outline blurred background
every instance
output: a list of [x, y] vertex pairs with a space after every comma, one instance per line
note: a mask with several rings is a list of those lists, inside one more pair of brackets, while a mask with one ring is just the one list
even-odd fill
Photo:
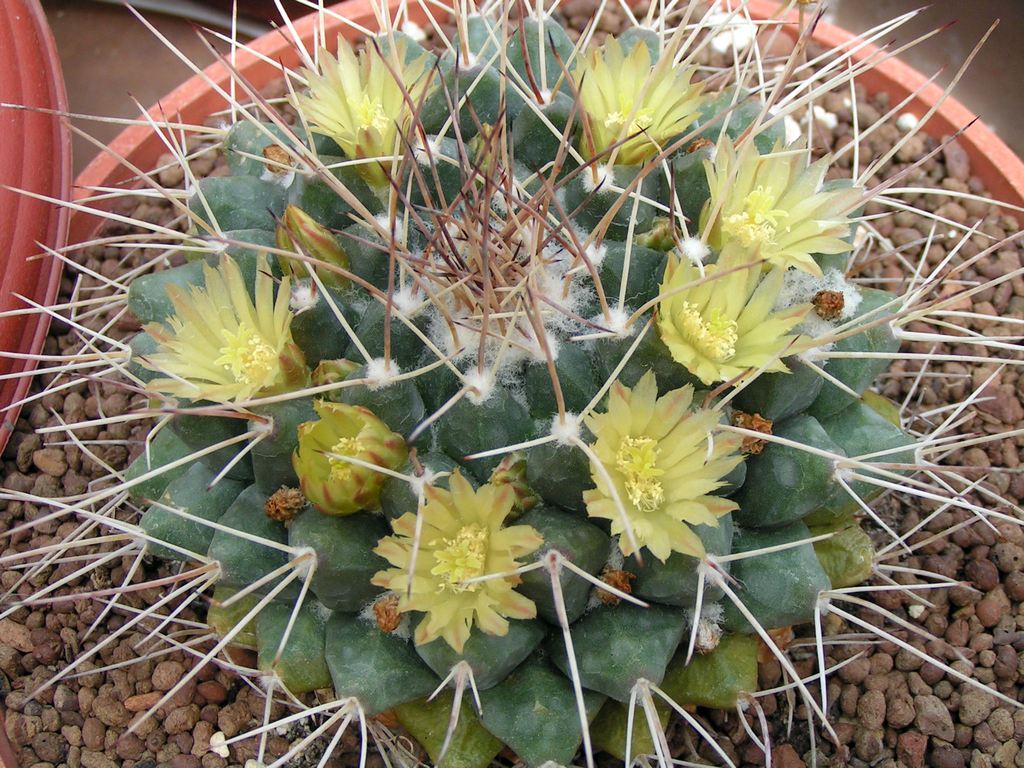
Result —
[[[91, 115], [136, 117], [131, 98], [147, 107], [192, 74], [121, 2], [105, 0], [43, 0], [60, 51], [72, 111]], [[929, 75], [944, 65], [946, 72], [941, 83], [947, 82], [994, 20], [1002, 21], [958, 88], [955, 95], [997, 131], [1014, 150], [1024, 155], [1024, 122], [1017, 96], [1024, 78], [1024, 47], [1019, 43], [1024, 32], [1024, 0], [931, 0], [928, 10], [901, 30], [896, 39], [902, 42], [952, 21], [956, 24], [903, 56], [909, 63]], [[194, 32], [194, 24], [222, 28], [230, 24], [231, 0], [135, 0], [131, 2], [156, 28], [193, 61], [205, 65], [215, 58]], [[826, 20], [854, 31], [861, 31], [901, 13], [924, 6], [923, 0], [827, 0]], [[270, 29], [272, 21], [280, 18], [273, 0], [238, 0], [240, 37], [252, 37]], [[96, 146], [81, 137], [75, 137], [75, 171], [83, 168], [96, 153]], [[113, 124], [92, 123], [83, 127], [104, 143], [121, 129]], [[279, 0], [293, 17], [310, 9], [296, 0]]]

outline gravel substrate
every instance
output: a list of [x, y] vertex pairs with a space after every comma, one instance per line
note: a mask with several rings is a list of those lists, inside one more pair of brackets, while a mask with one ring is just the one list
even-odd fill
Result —
[[[105, 607], [103, 601], [74, 596], [122, 584], [136, 556], [118, 557], [56, 591], [68, 599], [32, 610], [21, 608], [0, 622], [0, 692], [4, 697], [6, 728], [22, 766], [73, 768], [219, 768], [244, 765], [257, 754], [257, 738], [233, 745], [225, 758], [209, 747], [216, 733], [229, 737], [255, 726], [265, 714], [262, 696], [242, 679], [210, 664], [155, 717], [140, 723], [134, 735], [126, 731], [194, 663], [192, 657], [133, 631], [103, 649], [83, 673], [29, 699], [29, 692], [130, 619], [131, 613], [112, 610], [87, 634]], [[912, 768], [1024, 768], [1024, 711], [1000, 703], [891, 643], [855, 643], [829, 645], [828, 665], [850, 661], [828, 680], [830, 712], [842, 749], [817, 735], [818, 764]], [[941, 535], [970, 517], [966, 511], [945, 511], [908, 540], [922, 546], [893, 562], [962, 580], [965, 585], [928, 591], [926, 606], [897, 591], [872, 593], [875, 603], [942, 639], [928, 644], [900, 629], [897, 636], [1019, 701], [1024, 668], [1024, 528], [978, 521]], [[140, 451], [147, 424], [128, 422], [75, 431], [82, 444], [70, 444], [62, 433], [34, 434], [35, 428], [124, 413], [143, 404], [143, 398], [118, 384], [83, 381], [27, 405], [3, 457], [2, 486], [48, 498], [79, 494], [114, 469], [123, 468]], [[1020, 435], [951, 454], [944, 463], [962, 466], [1016, 504], [1024, 497], [1019, 451], [1024, 441]], [[968, 226], [984, 218], [978, 234], [965, 246], [950, 268], [1018, 229], [1017, 221], [980, 202], [959, 202], [941, 194], [903, 198], [907, 203]], [[959, 431], [991, 434], [1024, 428], [1024, 380], [1009, 366], [992, 382]], [[775, 767], [796, 768], [810, 764], [812, 747], [803, 706], [781, 694], [760, 699], [771, 730]], [[945, 362], [931, 368], [949, 377], [921, 379], [911, 397], [912, 406], [925, 410], [960, 402], [993, 373], [997, 366]], [[1024, 320], [1024, 278], [981, 292], [960, 308], [996, 317], [969, 325], [986, 336], [1013, 336], [1014, 328], [997, 318]], [[964, 192], [984, 192], [962, 148], [954, 144], [913, 172], [904, 184]], [[732, 712], [700, 712], [736, 765], [763, 766], [766, 760]], [[874, 221], [876, 231], [915, 263], [932, 222], [905, 212]], [[72, 533], [79, 522], [45, 521], [2, 542], [4, 556], [53, 544]], [[821, 105], [837, 118], [834, 129], [817, 124], [815, 144], [830, 149], [851, 140], [851, 109], [842, 95], [833, 95]], [[87, 269], [113, 277], [136, 266], [135, 257], [117, 249], [94, 247], [77, 256]], [[1010, 246], [959, 275], [960, 279], [983, 281], [1021, 267], [1021, 249]], [[914, 527], [935, 505], [884, 499], [878, 509], [902, 532]], [[882, 392], [899, 403], [909, 394], [919, 362], [899, 360], [883, 383]], [[21, 502], [0, 502], [0, 532], [54, 511]], [[678, 759], [718, 761], [675, 721], [669, 735]], [[882, 174], [889, 178], [937, 146], [924, 136], [911, 140]], [[887, 150], [904, 134], [889, 124], [862, 143], [861, 163]], [[81, 337], [66, 324], [54, 323], [44, 352], [63, 353], [81, 346]], [[37, 573], [16, 590], [22, 596], [74, 572], [82, 564], [69, 563]], [[133, 216], [150, 221], [171, 222], [171, 206], [157, 200], [126, 202]], [[68, 272], [63, 279], [61, 301], [76, 292], [95, 297], [100, 281]], [[867, 99], [858, 99], [860, 125], [870, 125], [889, 108], [885, 95]], [[906, 274], [896, 258], [884, 255], [864, 271], [888, 281]], [[284, 753], [299, 733], [274, 733], [267, 739], [265, 762]], [[119, 602], [130, 609], [155, 602], [159, 589], [129, 591]], [[167, 573], [168, 565], [147, 559], [130, 581], [138, 584]], [[347, 736], [329, 766], [352, 765], [359, 758], [355, 741]], [[938, 237], [926, 255], [928, 265], [938, 265], [956, 240]], [[767, 660], [759, 669], [763, 689], [782, 682], [779, 663]], [[793, 649], [796, 668], [807, 677], [816, 668], [811, 648]], [[977, 354], [969, 349], [913, 342], [907, 351]], [[591, 0], [568, 0], [561, 6], [570, 19], [593, 7]], [[193, 161], [197, 176], [218, 172], [213, 153]], [[111, 335], [128, 338], [137, 329], [130, 318], [120, 318]], [[202, 621], [203, 606], [195, 603], [179, 615], [183, 621]], [[5, 591], [22, 578], [22, 570], [9, 569], [0, 575]], [[830, 618], [827, 629], [834, 637], [855, 631]], [[181, 183], [181, 171], [163, 172], [164, 184]], [[95, 549], [113, 552], [125, 542], [108, 542]], [[99, 329], [107, 320], [99, 315], [84, 324]], [[52, 382], [45, 373], [37, 379], [34, 392]], [[125, 665], [102, 673], [89, 670], [121, 662]], [[849, 609], [877, 624], [877, 614]], [[980, 494], [969, 499], [990, 505]]]

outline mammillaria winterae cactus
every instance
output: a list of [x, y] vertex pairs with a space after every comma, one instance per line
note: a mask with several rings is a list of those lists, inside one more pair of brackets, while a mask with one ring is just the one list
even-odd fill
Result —
[[[897, 534], [869, 503], [882, 492], [907, 490], [957, 503], [964, 485], [929, 461], [929, 436], [900, 422], [898, 408], [870, 390], [900, 348], [904, 324], [941, 305], [868, 287], [846, 272], [866, 204], [881, 192], [865, 179], [838, 180], [831, 155], [812, 161], [807, 132], [789, 138], [779, 113], [799, 115], [836, 82], [816, 75], [789, 93], [743, 56], [732, 70], [708, 73], [698, 60], [709, 39], [745, 19], [688, 2], [661, 19], [653, 10], [617, 38], [567, 32], [556, 13], [504, 4], [455, 9], [443, 19], [454, 32], [432, 47], [400, 21], [352, 44], [342, 39], [287, 75], [287, 108], [251, 96], [221, 135], [229, 174], [188, 180], [186, 264], [135, 276], [126, 303], [145, 329], [132, 340], [126, 373], [149, 392], [158, 424], [119, 488], [144, 510], [137, 524], [123, 524], [154, 556], [200, 565], [190, 591], [213, 589], [209, 623], [219, 635], [208, 658], [233, 645], [253, 646], [269, 693], [329, 719], [276, 764], [285, 765], [314, 737], [350, 720], [379, 735], [387, 711], [442, 765], [485, 766], [506, 746], [528, 766], [592, 761], [600, 749], [627, 760], [646, 752], [668, 761], [663, 720], [671, 709], [707, 737], [691, 707], [756, 707], [758, 653], [774, 655], [810, 713], [829, 731], [825, 686], [816, 693], [798, 676], [781, 637], [795, 625], [811, 625], [821, 649], [824, 615], [872, 575], [879, 538]], [[90, 500], [102, 506], [114, 495], [104, 488]]]

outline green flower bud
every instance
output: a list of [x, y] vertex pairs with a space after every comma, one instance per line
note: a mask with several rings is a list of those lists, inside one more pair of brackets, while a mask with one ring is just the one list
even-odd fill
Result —
[[[284, 250], [289, 250], [320, 261], [327, 264], [348, 270], [350, 265], [348, 256], [331, 232], [294, 204], [290, 204], [285, 210], [276, 230], [277, 246]], [[349, 280], [333, 270], [317, 266], [317, 274], [327, 287], [343, 288], [349, 285]], [[306, 277], [307, 271], [296, 259], [280, 258], [281, 267], [284, 272], [293, 275], [297, 280]]]
[[312, 373], [312, 380], [313, 386], [319, 386], [337, 383], [345, 380], [360, 367], [359, 364], [345, 358], [330, 360], [322, 360]]
[[395, 470], [403, 465], [407, 457], [406, 446], [401, 436], [390, 431], [385, 424], [366, 408], [344, 404], [319, 401], [314, 405], [320, 419], [303, 423], [298, 429], [298, 446], [293, 454], [292, 461], [303, 493], [321, 512], [331, 515], [347, 515], [365, 509], [378, 508], [380, 491], [388, 476], [369, 465]]

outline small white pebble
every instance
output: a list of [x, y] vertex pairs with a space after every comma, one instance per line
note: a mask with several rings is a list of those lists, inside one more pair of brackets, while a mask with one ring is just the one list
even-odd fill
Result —
[[896, 122], [897, 127], [901, 130], [909, 132], [915, 128], [919, 123], [919, 118], [911, 113], [907, 112], [900, 115]]
[[424, 30], [420, 25], [415, 22], [407, 19], [402, 26], [402, 31], [415, 41], [420, 42], [426, 39], [426, 35]]
[[792, 144], [802, 138], [803, 134], [803, 130], [797, 121], [787, 114], [783, 120], [785, 131], [785, 141], [787, 145]]
[[908, 613], [914, 620], [919, 619], [923, 615], [925, 611], [925, 607], [919, 604], [913, 604], [906, 609]]
[[824, 127], [830, 130], [834, 130], [838, 124], [838, 119], [836, 115], [815, 104], [813, 108], [814, 120]]
[[223, 758], [228, 758], [230, 753], [229, 749], [226, 745], [226, 736], [222, 731], [217, 731], [210, 737], [209, 744], [210, 751]]

